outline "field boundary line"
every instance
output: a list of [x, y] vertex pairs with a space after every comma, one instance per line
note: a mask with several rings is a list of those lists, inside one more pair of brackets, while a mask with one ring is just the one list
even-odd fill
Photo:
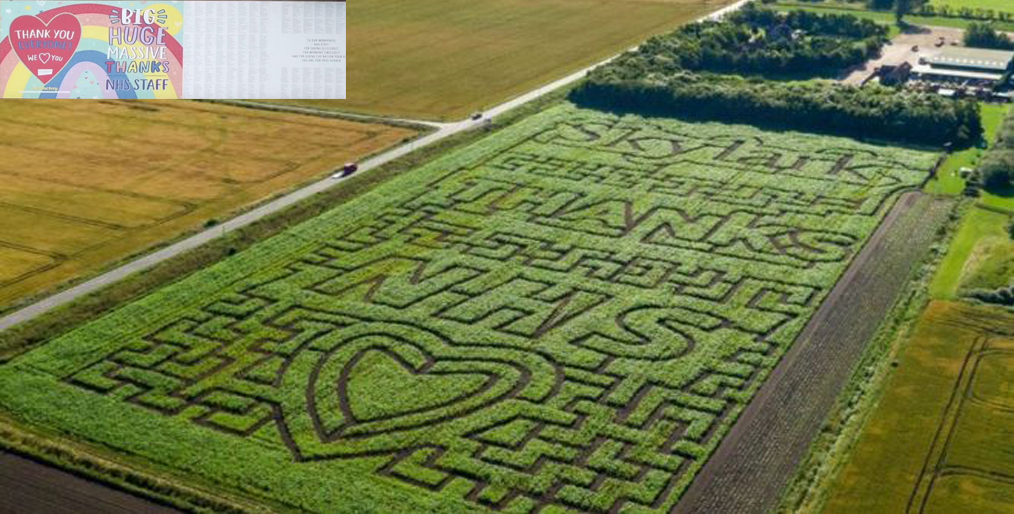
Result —
[[[0, 318], [0, 332], [36, 318], [49, 310], [69, 303], [78, 298], [97, 291], [130, 275], [144, 271], [170, 258], [196, 248], [265, 217], [344, 182], [346, 178], [335, 179], [327, 177], [265, 202], [254, 208], [219, 224], [188, 236], [168, 246], [139, 257], [75, 285], [18, 308]], [[459, 133], [484, 127], [489, 120], [584, 78], [589, 71], [610, 62], [623, 53], [638, 48], [635, 46], [625, 51], [507, 101], [486, 111], [483, 118], [477, 120], [469, 119], [445, 124], [435, 131], [406, 143], [370, 157], [359, 164], [359, 175], [420, 149]], [[752, 0], [740, 0], [735, 3], [692, 21], [687, 24], [709, 19], [717, 19], [740, 8]]]
[[273, 112], [300, 114], [347, 121], [384, 124], [397, 127], [405, 127], [425, 131], [436, 129], [453, 124], [426, 120], [403, 118], [396, 118], [321, 109], [308, 106], [279, 104], [268, 102], [241, 100], [198, 100], [198, 101]]
[[[937, 479], [949, 475], [969, 475], [1014, 484], [1014, 477], [982, 469], [960, 466], [951, 466], [947, 464], [948, 455], [967, 401], [976, 402], [974, 391], [977, 373], [983, 357], [994, 353], [1009, 354], [1014, 352], [989, 349], [989, 342], [997, 336], [997, 332], [989, 331], [980, 335], [971, 343], [962, 363], [961, 371], [955, 381], [932, 442], [906, 506], [906, 512], [927, 512]], [[995, 406], [982, 402], [992, 410], [998, 410]]]
[[[688, 488], [673, 512], [682, 513], [727, 512], [765, 512], [776, 506], [785, 487], [809, 450], [811, 444], [863, 354], [864, 350], [897, 299], [911, 273], [935, 237], [935, 230], [920, 231], [900, 241], [890, 238], [892, 231], [904, 229], [904, 217], [919, 215], [912, 210], [921, 202], [927, 203], [918, 210], [933, 209], [933, 203], [946, 201], [918, 191], [909, 191], [899, 196], [881, 223], [853, 259], [824, 301], [765, 381]], [[874, 316], [876, 322], [866, 323], [854, 332], [865, 332], [857, 337], [846, 338], [836, 335], [834, 320], [847, 320], [850, 309], [853, 315]], [[876, 259], [900, 252], [905, 255], [904, 271], [878, 269], [884, 261]], [[934, 225], [944, 222], [945, 216], [937, 213]], [[879, 294], [886, 281], [889, 292]]]
[[998, 214], [1010, 216], [1014, 216], [1014, 210], [1011, 210], [996, 206], [985, 204], [980, 201], [975, 204], [974, 206], [981, 209]]

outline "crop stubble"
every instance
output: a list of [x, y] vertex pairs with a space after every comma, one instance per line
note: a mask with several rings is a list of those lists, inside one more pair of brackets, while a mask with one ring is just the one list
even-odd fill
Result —
[[885, 393], [865, 426], [846, 466], [832, 483], [826, 513], [850, 512], [1003, 512], [1010, 505], [1014, 488], [1014, 468], [1010, 464], [1011, 442], [1009, 430], [1014, 410], [1010, 395], [1014, 355], [1014, 314], [1000, 308], [949, 301], [933, 301], [927, 306], [898, 357], [899, 365], [887, 382]]
[[149, 102], [142, 105], [123, 102], [104, 102], [58, 106], [36, 102], [5, 102], [0, 108], [0, 257], [0, 311], [20, 299], [90, 273], [159, 242], [173, 238], [206, 222], [327, 172], [350, 160], [375, 152], [416, 134], [411, 129], [302, 115], [277, 113], [213, 104], [185, 102]]

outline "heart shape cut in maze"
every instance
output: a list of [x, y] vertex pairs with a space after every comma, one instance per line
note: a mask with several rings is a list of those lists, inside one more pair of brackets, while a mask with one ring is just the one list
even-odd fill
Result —
[[35, 16], [26, 15], [18, 17], [12, 22], [9, 34], [11, 45], [23, 64], [44, 84], [56, 77], [70, 62], [80, 42], [82, 31], [81, 23], [73, 14], [63, 13], [56, 16], [47, 23]]
[[[430, 411], [444, 406], [459, 404], [471, 397], [491, 387], [498, 377], [487, 373], [474, 373], [463, 371], [450, 372], [437, 369], [434, 373], [430, 364], [416, 368], [393, 352], [374, 348], [368, 348], [356, 354], [345, 366], [337, 386], [340, 402], [347, 409], [345, 423], [351, 425], [401, 417], [413, 413]], [[356, 379], [360, 368], [370, 370], [364, 373], [370, 380]], [[390, 387], [378, 388], [376, 384], [383, 384]], [[444, 394], [433, 394], [441, 390]]]

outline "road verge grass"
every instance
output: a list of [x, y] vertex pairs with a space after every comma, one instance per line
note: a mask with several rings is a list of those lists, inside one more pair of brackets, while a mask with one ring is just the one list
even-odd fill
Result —
[[[324, 178], [347, 161], [364, 159], [417, 136], [431, 128], [399, 126], [381, 121], [263, 110], [203, 102], [177, 102], [145, 104], [144, 110], [124, 102], [100, 102], [90, 107], [79, 106], [64, 108], [16, 103], [0, 108], [0, 123], [12, 127], [31, 117], [21, 140], [6, 141], [0, 170], [0, 314], [92, 277], [134, 255], [141, 255], [204, 229], [206, 224], [247, 210], [269, 198]], [[107, 157], [129, 147], [143, 165]], [[153, 150], [144, 144], [152, 140], [167, 141], [173, 152]]]

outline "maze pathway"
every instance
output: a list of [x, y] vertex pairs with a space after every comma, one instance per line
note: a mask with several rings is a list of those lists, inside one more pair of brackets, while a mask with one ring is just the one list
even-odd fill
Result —
[[[423, 509], [481, 507], [524, 512], [560, 507], [595, 512], [670, 509], [901, 192], [923, 181], [934, 159], [927, 153], [859, 144], [845, 139], [765, 132], [745, 127], [614, 116], [564, 105], [544, 112], [84, 327], [0, 367], [0, 404], [17, 413], [90, 440], [305, 509], [326, 511], [338, 494], [347, 505], [369, 501]], [[144, 431], [120, 429], [127, 421], [144, 425]]]

